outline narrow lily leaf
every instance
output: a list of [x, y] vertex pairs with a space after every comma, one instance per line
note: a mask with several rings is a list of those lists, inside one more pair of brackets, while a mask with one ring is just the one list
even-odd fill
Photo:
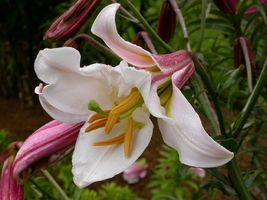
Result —
[[138, 46], [126, 41], [118, 34], [116, 26], [115, 19], [116, 13], [120, 5], [120, 4], [115, 3], [105, 7], [99, 14], [95, 20], [92, 26], [91, 31], [103, 40], [109, 48], [113, 50], [116, 54], [129, 63], [142, 68], [156, 66], [155, 62], [151, 56], [152, 54]]

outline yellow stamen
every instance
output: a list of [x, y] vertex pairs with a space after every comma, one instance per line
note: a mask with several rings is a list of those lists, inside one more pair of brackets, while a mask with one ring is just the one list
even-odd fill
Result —
[[132, 117], [131, 117], [128, 122], [128, 127], [127, 131], [125, 135], [124, 142], [124, 155], [127, 157], [129, 157], [131, 153], [132, 146], [133, 132], [133, 122], [134, 124]]
[[107, 121], [105, 125], [105, 133], [109, 134], [116, 123], [120, 121], [119, 120], [120, 114], [109, 114]]
[[154, 72], [160, 72], [160, 70], [157, 66], [153, 66], [153, 67], [146, 68], [147, 71]]
[[164, 106], [172, 95], [172, 87], [169, 87], [165, 89], [160, 95], [160, 102], [162, 106]]
[[112, 111], [111, 109], [110, 113], [115, 114], [124, 112], [128, 110], [136, 104], [137, 104], [141, 97], [141, 96], [138, 90], [136, 89], [138, 88], [133, 88], [129, 96], [128, 96], [116, 106], [112, 108]]
[[[97, 120], [102, 119], [107, 117], [100, 114], [96, 113], [90, 117], [88, 121], [90, 123], [91, 123]], [[108, 115], [109, 111], [110, 110], [108, 110], [104, 112], [106, 112]]]
[[96, 129], [103, 127], [104, 127], [107, 121], [107, 118], [102, 118], [104, 119], [100, 119], [96, 121], [95, 121], [88, 126], [85, 130], [85, 132], [89, 132]]
[[97, 142], [96, 142], [92, 145], [97, 146], [106, 146], [116, 144], [120, 144], [124, 141], [125, 135], [125, 133], [123, 133], [119, 135], [110, 139], [105, 140]]

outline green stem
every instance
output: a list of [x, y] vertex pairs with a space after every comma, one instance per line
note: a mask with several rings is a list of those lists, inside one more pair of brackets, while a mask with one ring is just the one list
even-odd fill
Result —
[[54, 198], [48, 193], [44, 190], [43, 189], [42, 187], [37, 184], [33, 178], [30, 178], [29, 181], [36, 187], [38, 191], [49, 198], [49, 199], [54, 200], [56, 199]]
[[221, 135], [220, 127], [219, 125], [218, 118], [215, 111], [214, 110], [208, 97], [202, 81], [198, 74], [193, 74], [193, 76], [191, 80], [192, 85], [198, 100], [200, 103], [204, 111], [214, 130], [216, 134], [217, 135]]
[[231, 162], [228, 165], [228, 175], [231, 181], [234, 188], [239, 195], [240, 199], [245, 200], [252, 200], [252, 198], [248, 190], [245, 185], [241, 175], [240, 170], [238, 166], [235, 158], [233, 158]]
[[141, 22], [148, 33], [149, 31], [149, 33], [154, 39], [158, 41], [159, 44], [167, 50], [167, 51], [172, 52], [174, 51], [170, 46], [161, 39], [149, 24], [137, 9], [130, 1], [131, 0], [128, 0], [126, 1], [128, 5], [132, 10], [135, 16], [140, 22], [140, 24]]
[[47, 170], [42, 170], [43, 173], [46, 177], [59, 193], [62, 197], [63, 200], [70, 200], [63, 190], [52, 176]]
[[196, 52], [199, 52], [201, 50], [202, 42], [204, 36], [206, 23], [206, 18], [207, 2], [206, 0], [202, 0], [202, 6], [201, 19], [200, 32], [198, 41], [198, 45], [196, 49]]
[[266, 57], [263, 68], [259, 77], [253, 90], [240, 114], [239, 118], [235, 121], [234, 126], [232, 133], [232, 135], [235, 139], [239, 135], [242, 129], [251, 113], [262, 90], [267, 81], [267, 59]]
[[196, 65], [196, 69], [198, 73], [201, 77], [209, 93], [214, 104], [216, 114], [217, 114], [218, 119], [220, 128], [222, 135], [226, 135], [226, 133], [224, 125], [224, 120], [220, 107], [219, 102], [217, 98], [217, 93], [216, 93], [214, 88], [213, 87], [212, 81], [211, 81], [207, 72], [204, 67], [196, 57], [193, 57], [194, 61], [194, 62]]

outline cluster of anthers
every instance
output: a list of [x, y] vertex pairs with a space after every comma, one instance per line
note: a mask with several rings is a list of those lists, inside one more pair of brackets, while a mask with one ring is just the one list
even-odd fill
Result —
[[107, 134], [110, 134], [114, 126], [118, 123], [123, 119], [127, 119], [128, 121], [127, 126], [125, 132], [122, 133], [112, 138], [105, 140], [99, 141], [92, 144], [95, 146], [104, 146], [120, 144], [124, 143], [124, 153], [125, 157], [130, 157], [131, 153], [134, 134], [134, 127], [140, 126], [140, 123], [133, 121], [132, 114], [135, 110], [135, 109], [143, 104], [143, 99], [137, 88], [132, 88], [130, 94], [114, 102], [113, 107], [109, 110], [103, 110], [99, 107], [98, 103], [93, 100], [89, 102], [88, 109], [97, 112], [88, 119], [89, 125], [85, 130], [86, 134], [87, 133], [99, 128], [104, 128], [104, 132]]

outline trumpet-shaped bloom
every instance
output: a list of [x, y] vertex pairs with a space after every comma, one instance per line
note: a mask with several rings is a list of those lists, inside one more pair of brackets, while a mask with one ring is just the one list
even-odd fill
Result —
[[[151, 75], [150, 86], [140, 90], [145, 103], [152, 115], [158, 118], [158, 123], [165, 143], [174, 148], [178, 151], [181, 162], [188, 165], [198, 167], [214, 167], [222, 165], [232, 159], [233, 153], [229, 151], [214, 141], [205, 131], [198, 115], [193, 108], [180, 91], [180, 89], [192, 74], [194, 70], [194, 65], [189, 52], [182, 50], [166, 55], [154, 55], [138, 46], [124, 40], [118, 33], [116, 28], [115, 17], [119, 4], [111, 4], [103, 9], [99, 14], [92, 26], [92, 32], [101, 38], [105, 42], [107, 46], [123, 59], [138, 68], [142, 68], [150, 70], [156, 67], [160, 70]], [[135, 71], [124, 70], [122, 74], [129, 83], [135, 82], [138, 75]], [[171, 84], [166, 84], [169, 79], [171, 79]]]
[[[149, 86], [150, 76], [148, 72], [128, 67], [127, 63], [123, 62], [118, 66], [114, 68], [103, 64], [95, 64], [80, 68], [80, 55], [78, 51], [72, 48], [67, 47], [63, 48], [51, 49], [46, 49], [40, 52], [37, 57], [35, 63], [35, 70], [39, 78], [47, 84], [42, 90], [40, 94], [40, 101], [46, 111], [54, 118], [60, 121], [71, 123], [85, 122], [80, 131], [76, 144], [73, 156], [73, 171], [75, 183], [80, 187], [84, 187], [94, 182], [110, 178], [126, 169], [137, 160], [149, 143], [152, 135], [153, 125], [149, 118], [149, 113], [147, 109], [143, 107], [142, 98], [137, 88], [144, 89]], [[128, 71], [137, 75], [134, 82], [128, 83], [126, 78], [122, 75], [122, 71]]]

